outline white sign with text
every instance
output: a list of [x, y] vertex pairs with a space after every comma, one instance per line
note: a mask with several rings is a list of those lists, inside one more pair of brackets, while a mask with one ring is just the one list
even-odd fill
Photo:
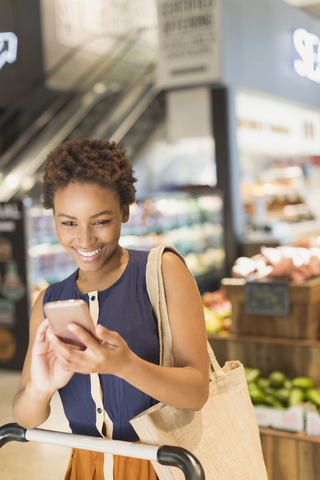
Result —
[[320, 40], [318, 36], [308, 32], [304, 29], [301, 28], [294, 31], [293, 40], [295, 49], [299, 56], [299, 58], [294, 59], [293, 65], [295, 70], [300, 76], [305, 77], [317, 83], [320, 83]]
[[221, 76], [220, 57], [220, 17], [219, 0], [158, 0], [159, 44], [157, 83], [160, 88], [195, 85], [219, 80]]

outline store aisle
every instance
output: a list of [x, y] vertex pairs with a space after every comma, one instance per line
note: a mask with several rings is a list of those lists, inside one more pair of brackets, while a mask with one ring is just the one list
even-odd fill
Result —
[[[69, 448], [41, 444], [33, 443], [21, 443], [13, 442], [4, 446], [0, 451], [0, 480], [44, 480], [63, 480], [65, 471], [67, 467], [70, 452]], [[0, 369], [0, 426], [14, 421], [11, 405], [13, 397], [17, 390], [20, 378], [20, 373], [12, 371]], [[69, 431], [68, 425], [64, 415], [59, 397], [56, 393], [52, 400], [52, 409], [50, 417], [40, 428], [63, 431]]]

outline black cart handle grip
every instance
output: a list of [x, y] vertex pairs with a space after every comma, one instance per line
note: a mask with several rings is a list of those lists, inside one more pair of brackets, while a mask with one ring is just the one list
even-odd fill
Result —
[[178, 467], [182, 470], [185, 476], [186, 480], [205, 480], [205, 475], [202, 465], [196, 457], [186, 449], [180, 447], [165, 445], [159, 447], [155, 446], [108, 439], [104, 439], [100, 437], [92, 437], [40, 429], [27, 430], [15, 423], [11, 423], [0, 427], [0, 448], [7, 443], [11, 441], [25, 442], [32, 441], [81, 449], [96, 451], [113, 454], [156, 461], [162, 465]]

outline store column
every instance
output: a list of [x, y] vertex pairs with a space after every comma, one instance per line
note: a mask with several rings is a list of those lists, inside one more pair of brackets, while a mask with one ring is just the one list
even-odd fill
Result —
[[230, 275], [235, 259], [241, 255], [241, 247], [244, 236], [244, 217], [239, 185], [240, 183], [240, 168], [238, 156], [237, 137], [237, 125], [235, 105], [235, 91], [230, 88], [222, 87], [224, 88], [215, 88], [211, 90], [213, 129], [213, 136], [215, 140], [215, 149], [217, 180], [217, 187], [223, 192], [224, 198], [224, 236], [226, 260], [226, 275]]

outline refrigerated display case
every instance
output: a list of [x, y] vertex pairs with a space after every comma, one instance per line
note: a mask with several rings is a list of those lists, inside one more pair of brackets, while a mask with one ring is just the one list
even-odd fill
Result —
[[318, 187], [320, 171], [318, 167], [319, 145], [317, 132], [320, 128], [320, 114], [318, 110], [270, 96], [239, 90], [236, 97], [236, 109], [238, 125], [237, 135], [241, 173], [240, 189], [246, 215], [246, 243], [254, 242], [262, 244], [270, 242], [283, 245], [295, 242], [302, 236], [311, 236], [318, 235], [320, 228], [319, 191]]
[[207, 290], [218, 288], [224, 271], [225, 259], [223, 227], [223, 202], [221, 194], [214, 188], [202, 188], [200, 192], [192, 189], [192, 192], [166, 192], [154, 194], [148, 197], [139, 199], [135, 204], [131, 206], [130, 218], [128, 223], [123, 225], [120, 244], [127, 248], [148, 250], [160, 244], [169, 244], [175, 247], [184, 257], [189, 268], [195, 277], [201, 292]]

